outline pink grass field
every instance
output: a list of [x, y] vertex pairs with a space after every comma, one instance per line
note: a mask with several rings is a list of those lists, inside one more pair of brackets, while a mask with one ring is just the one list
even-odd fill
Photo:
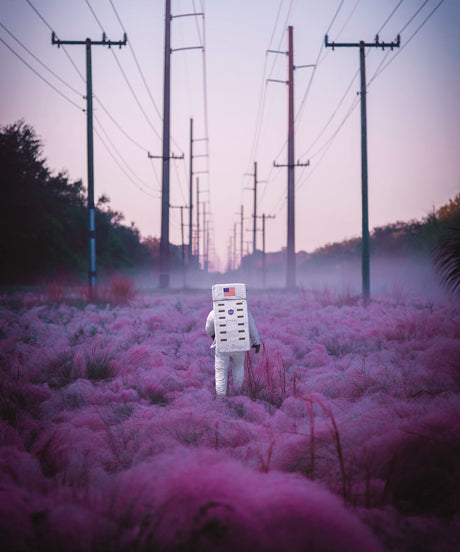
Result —
[[451, 298], [429, 299], [395, 293], [376, 297], [366, 309], [353, 299], [325, 290], [319, 292], [249, 292], [249, 305], [263, 342], [259, 355], [247, 353], [245, 383], [242, 396], [234, 396], [230, 377], [228, 398], [215, 400], [213, 353], [203, 325], [212, 306], [210, 290], [138, 294], [124, 305], [88, 305], [54, 292], [52, 298], [28, 294], [0, 297], [1, 420], [0, 425], [0, 549], [7, 551], [297, 551], [320, 552], [426, 551], [449, 552], [460, 550], [460, 304]]

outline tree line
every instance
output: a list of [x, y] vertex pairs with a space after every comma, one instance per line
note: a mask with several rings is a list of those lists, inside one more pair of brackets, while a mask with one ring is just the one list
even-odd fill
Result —
[[[60, 277], [73, 279], [86, 276], [88, 269], [88, 218], [85, 189], [81, 180], [71, 181], [65, 171], [55, 174], [47, 167], [42, 145], [33, 128], [22, 120], [0, 128], [0, 167], [2, 200], [0, 204], [0, 254], [1, 260], [0, 285], [32, 284]], [[398, 222], [375, 228], [371, 234], [371, 254], [379, 255], [431, 257], [435, 265], [453, 278], [456, 286], [460, 288], [460, 193], [447, 204], [418, 221]], [[159, 258], [159, 239], [155, 237], [142, 238], [134, 224], [124, 225], [122, 213], [112, 210], [108, 196], [100, 196], [96, 205], [96, 250], [98, 271], [118, 271], [133, 268], [157, 269]], [[297, 263], [300, 268], [314, 262], [344, 261], [357, 259], [361, 256], [362, 238], [352, 239], [326, 245], [311, 253], [297, 252]], [[182, 266], [181, 246], [170, 245], [170, 262], [173, 269]], [[267, 253], [267, 268], [278, 266], [285, 252]], [[260, 251], [254, 257], [245, 259], [244, 263], [250, 268], [262, 263]]]
[[[0, 204], [0, 252], [2, 268], [0, 275], [0, 285], [31, 284], [57, 277], [74, 278], [86, 276], [88, 269], [88, 219], [86, 191], [81, 180], [72, 181], [65, 172], [54, 173], [47, 167], [42, 145], [33, 128], [22, 120], [0, 128], [0, 167], [2, 200]], [[134, 223], [127, 225], [123, 224], [123, 214], [111, 209], [108, 196], [101, 196], [96, 203], [96, 250], [98, 270], [113, 271], [139, 267], [155, 268], [158, 262], [159, 240], [153, 237], [142, 239]], [[172, 266], [180, 263], [180, 249], [174, 245], [171, 252]]]

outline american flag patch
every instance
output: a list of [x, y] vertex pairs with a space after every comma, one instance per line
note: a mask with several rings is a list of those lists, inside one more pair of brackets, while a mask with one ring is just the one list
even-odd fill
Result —
[[226, 287], [228, 288], [223, 288], [224, 296], [224, 297], [235, 296], [235, 288], [233, 287]]

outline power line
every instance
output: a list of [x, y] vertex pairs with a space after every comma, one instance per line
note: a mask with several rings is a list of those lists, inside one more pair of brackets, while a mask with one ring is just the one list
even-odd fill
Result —
[[[162, 121], [162, 117], [158, 107], [153, 97], [149, 87], [147, 84], [144, 74], [141, 68], [134, 50], [134, 48], [130, 42], [128, 45], [135, 62], [137, 68], [139, 72], [144, 85], [156, 112], [161, 122]], [[109, 1], [118, 20], [123, 31], [126, 33], [126, 30], [112, 0]]]
[[95, 19], [99, 26], [102, 32], [104, 33], [105, 31], [101, 23], [91, 5], [89, 2], [89, 0], [85, 0], [87, 5]]
[[[147, 115], [138, 98], [125, 72], [122, 67], [120, 62], [113, 49], [112, 50], [112, 54], [124, 79], [136, 102], [140, 110], [144, 117], [156, 136], [161, 140], [161, 136], [152, 123]], [[91, 5], [89, 0], [85, 0], [88, 7], [99, 26], [102, 32], [105, 33], [104, 29], [100, 20]]]
[[155, 199], [158, 199], [158, 197], [151, 194], [139, 186], [126, 171], [115, 156], [106, 143], [96, 128], [94, 130], [99, 139], [106, 149], [112, 158], [119, 168], [132, 183], [136, 187], [145, 194]]
[[[381, 68], [387, 57], [387, 55], [384, 59], [382, 63], [377, 69], [370, 81], [369, 80], [368, 86], [385, 70], [404, 49], [434, 14], [438, 9], [444, 2], [446, 0], [440, 0], [439, 2], [409, 38], [405, 42], [404, 44], [394, 56]], [[408, 25], [407, 23], [403, 29], [405, 29]], [[415, 16], [411, 18], [410, 23], [414, 18]], [[417, 15], [420, 11], [420, 8], [417, 12]], [[427, 2], [424, 2], [423, 7]]]
[[49, 30], [53, 32], [54, 31], [53, 29], [40, 13], [38, 11], [31, 2], [30, 0], [26, 0], [26, 1], [29, 5], [35, 12], [42, 21], [49, 29]]
[[[106, 114], [125, 137], [140, 149], [147, 153], [148, 149], [139, 144], [133, 137], [128, 134], [107, 109], [100, 99], [94, 94], [94, 98]], [[77, 73], [85, 83], [85, 78], [66, 49], [65, 45], [61, 45], [61, 47], [64, 52]], [[47, 21], [29, 0], [26, 0], [29, 5], [45, 25], [51, 30], [53, 29]], [[159, 184], [159, 179], [155, 169], [152, 164], [154, 176], [157, 183]], [[101, 28], [102, 28], [100, 21], [96, 18]], [[54, 75], [61, 80], [57, 75]], [[92, 12], [91, 6], [89, 6]]]
[[[343, 119], [333, 134], [321, 148], [314, 153], [310, 155], [310, 158], [314, 158], [322, 152], [321, 158], [316, 162], [313, 170], [309, 172], [306, 178], [299, 183], [298, 188], [300, 189], [311, 178], [328, 151], [336, 137], [345, 123], [357, 106], [359, 101], [354, 99], [351, 106]], [[383, 66], [391, 52], [387, 53], [377, 68], [372, 78], [367, 82], [368, 88], [373, 82], [401, 52], [415, 36], [432, 16], [445, 0], [441, 0], [414, 32], [408, 40], [399, 49], [385, 66]], [[427, 4], [428, 0], [426, 0], [417, 10], [413, 16], [409, 20], [401, 29], [398, 34], [405, 30], [420, 12], [423, 7]], [[332, 116], [326, 125], [323, 129], [318, 137], [311, 145], [301, 157], [307, 154], [322, 135], [332, 119]], [[379, 32], [381, 31], [400, 6], [403, 0], [401, 0], [393, 10], [383, 25], [380, 27]], [[333, 115], [334, 116], [359, 72], [358, 70], [352, 80], [346, 92], [340, 101], [338, 106]]]
[[420, 12], [429, 1], [430, 0], [425, 0], [412, 17], [400, 31], [399, 35], [400, 33], [401, 35], [404, 31], [410, 24]]
[[401, 5], [402, 4], [404, 0], [400, 0], [398, 4], [396, 6], [392, 11], [385, 21], [382, 25], [377, 32], [378, 35], [384, 28], [390, 20]]
[[117, 155], [126, 168], [131, 174], [135, 178], [145, 187], [150, 188], [154, 191], [158, 191], [159, 190], [154, 190], [147, 184], [133, 171], [128, 163], [121, 154], [114, 144], [105, 130], [102, 124], [97, 115], [94, 115], [94, 118], [97, 122], [99, 126], [105, 137], [110, 144]]
[[[304, 108], [305, 103], [310, 91], [313, 80], [320, 62], [320, 57], [324, 47], [323, 41], [321, 41], [321, 45], [315, 62], [313, 70], [311, 74], [309, 82], [297, 113], [295, 121], [296, 123], [301, 116]], [[341, 0], [339, 5], [331, 21], [325, 34], [329, 33], [340, 11], [345, 0]]]
[[18, 39], [5, 25], [0, 22], [0, 26], [32, 57], [44, 68], [49, 72], [57, 79], [80, 97], [83, 97], [83, 94], [69, 84], [56, 73], [45, 64]]
[[115, 60], [122, 74], [125, 81], [135, 100], [140, 110], [144, 117], [156, 136], [161, 140], [162, 139], [160, 134], [153, 125], [141, 104], [125, 72], [122, 67], [120, 62], [113, 49], [112, 48], [112, 53]]
[[67, 101], [75, 107], [79, 109], [80, 111], [84, 111], [84, 109], [72, 100], [57, 88], [36, 70], [26, 61], [9, 45], [0, 37], [0, 41], [34, 73], [44, 82], [57, 93]]

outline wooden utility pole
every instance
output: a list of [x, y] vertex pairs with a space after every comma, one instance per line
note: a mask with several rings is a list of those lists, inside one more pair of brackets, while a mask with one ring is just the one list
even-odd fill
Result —
[[165, 0], [165, 36], [164, 59], [164, 80], [163, 125], [162, 176], [162, 198], [161, 221], [161, 230], [159, 260], [159, 287], [169, 287], [170, 268], [169, 247], [169, 224], [170, 182], [170, 75], [170, 67], [171, 45], [170, 37], [171, 19], [171, 0]]
[[104, 32], [101, 41], [93, 41], [89, 38], [83, 41], [64, 41], [57, 38], [54, 32], [52, 33], [51, 43], [59, 47], [62, 45], [85, 45], [86, 51], [86, 68], [87, 132], [87, 164], [88, 186], [88, 196], [87, 203], [89, 219], [89, 291], [88, 293], [90, 301], [94, 301], [97, 295], [96, 288], [97, 284], [96, 273], [96, 240], [95, 217], [94, 186], [94, 162], [93, 129], [93, 104], [92, 81], [92, 65], [91, 48], [93, 45], [114, 46], [124, 47], [127, 42], [127, 37], [125, 33], [122, 41], [113, 42], [107, 39]]
[[[295, 166], [308, 166], [309, 162], [306, 163], [294, 162], [294, 76], [294, 69], [302, 67], [312, 67], [312, 65], [294, 66], [293, 33], [293, 26], [288, 26], [288, 52], [271, 51], [275, 53], [286, 53], [288, 57], [288, 78], [287, 82], [288, 86], [288, 160], [287, 164], [279, 164], [274, 161], [274, 167], [287, 167], [287, 244], [286, 253], [287, 257], [286, 276], [286, 289], [294, 289], [296, 285], [295, 242]], [[273, 79], [267, 79], [276, 82], [286, 82]]]
[[196, 250], [197, 264], [197, 268], [200, 269], [200, 227], [199, 204], [199, 197], [200, 193], [199, 188], [199, 179], [197, 176], [196, 183], [196, 238]]
[[362, 292], [364, 305], [368, 305], [370, 298], [370, 244], [369, 227], [368, 204], [368, 166], [367, 143], [367, 114], [366, 95], [365, 50], [366, 47], [372, 47], [384, 49], [389, 48], [392, 50], [400, 46], [400, 36], [398, 35], [396, 42], [387, 43], [379, 41], [379, 36], [377, 35], [374, 43], [365, 43], [363, 40], [358, 43], [329, 43], [327, 34], [325, 40], [325, 46], [330, 47], [334, 50], [337, 47], [358, 47], [360, 54], [360, 79], [361, 83], [360, 92], [361, 114], [361, 156], [362, 196]]
[[262, 218], [262, 261], [263, 283], [263, 287], [266, 288], [266, 242], [265, 223], [267, 219], [274, 219], [276, 215], [267, 215], [264, 213], [257, 218]]
[[188, 255], [188, 263], [191, 267], [192, 255], [192, 241], [193, 211], [193, 120], [191, 117], [190, 122], [190, 155], [189, 178], [189, 232]]

